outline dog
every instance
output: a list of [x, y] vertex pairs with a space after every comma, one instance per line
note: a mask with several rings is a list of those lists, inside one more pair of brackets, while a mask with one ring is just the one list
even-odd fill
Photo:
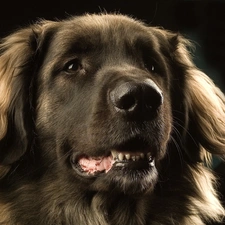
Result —
[[135, 18], [117, 13], [86, 14], [57, 21], [40, 20], [26, 27], [21, 28], [2, 39], [0, 47], [0, 205], [0, 224], [9, 225], [188, 225], [202, 225], [211, 222], [221, 222], [225, 214], [220, 195], [217, 190], [218, 180], [210, 165], [213, 154], [224, 159], [225, 149], [225, 98], [222, 92], [209, 77], [194, 65], [192, 57], [192, 42], [182, 35], [159, 27], [151, 26]]

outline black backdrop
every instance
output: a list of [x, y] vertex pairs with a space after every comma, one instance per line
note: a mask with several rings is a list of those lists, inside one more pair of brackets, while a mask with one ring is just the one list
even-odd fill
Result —
[[70, 15], [77, 15], [89, 12], [94, 12], [96, 13], [104, 11], [111, 12], [119, 12], [132, 15], [154, 25], [158, 25], [174, 31], [178, 31], [184, 34], [189, 38], [193, 39], [198, 43], [195, 58], [197, 65], [205, 72], [210, 75], [219, 86], [224, 90], [225, 88], [225, 65], [224, 61], [225, 57], [225, 0], [201, 0], [197, 1], [183, 0], [118, 0], [111, 1], [103, 0], [65, 0], [57, 1], [39, 0], [26, 1], [22, 0], [13, 2], [4, 0], [4, 4], [0, 8], [0, 37], [5, 36], [18, 27], [27, 25], [34, 22], [39, 18], [52, 19], [62, 19]]
[[[84, 0], [40, 1], [36, 0], [32, 1], [16, 1], [14, 2], [5, 0], [0, 9], [0, 37], [4, 37], [15, 29], [28, 25], [34, 22], [39, 18], [52, 19], [63, 19], [70, 15], [77, 15], [85, 13], [97, 13], [105, 11], [110, 12], [118, 12], [128, 14], [143, 20], [153, 25], [162, 26], [168, 29], [179, 32], [196, 41], [196, 55], [195, 59], [197, 66], [210, 76], [221, 89], [225, 91], [225, 0], [217, 1], [218, 0], [205, 1], [207, 0], [198, 1], [178, 0], [180, 1], [166, 0], [162, 1], [158, 0], [138, 0], [134, 1], [130, 0], [116, 0], [112, 1], [102, 0]], [[225, 177], [225, 165], [216, 159], [214, 167], [221, 178], [221, 193], [225, 193], [224, 177]]]

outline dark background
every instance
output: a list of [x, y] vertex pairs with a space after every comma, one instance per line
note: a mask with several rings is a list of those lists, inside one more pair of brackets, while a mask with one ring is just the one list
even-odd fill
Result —
[[97, 13], [106, 11], [109, 12], [119, 12], [131, 15], [153, 25], [162, 26], [168, 29], [180, 32], [196, 42], [196, 55], [195, 60], [197, 65], [214, 79], [215, 83], [225, 90], [225, 34], [225, 0], [197, 0], [193, 1], [187, 0], [135, 0], [115, 0], [111, 1], [107, 0], [60, 0], [62, 1], [35, 0], [26, 2], [23, 0], [13, 2], [5, 0], [4, 5], [0, 9], [0, 37], [5, 36], [18, 27], [28, 25], [34, 22], [39, 18], [52, 19], [63, 19], [70, 15], [77, 15], [89, 12], [93, 12]]
[[[20, 27], [28, 25], [34, 22], [39, 18], [43, 18], [52, 20], [57, 19], [63, 19], [71, 15], [77, 15], [85, 13], [114, 12], [124, 13], [133, 16], [153, 25], [162, 26], [167, 29], [179, 32], [196, 42], [196, 50], [194, 59], [198, 67], [208, 74], [221, 89], [225, 92], [225, 0], [213, 0], [209, 1], [205, 0], [194, 1], [186, 0], [166, 0], [162, 1], [158, 0], [138, 0], [134, 1], [130, 0], [116, 0], [112, 1], [106, 0], [87, 0], [37, 1], [31, 1], [27, 2], [19, 1], [14, 2], [5, 0], [0, 10], [0, 37], [3, 37]], [[225, 191], [225, 185], [224, 181], [225, 173], [225, 165], [215, 158], [214, 169], [221, 178], [220, 192], [224, 195]]]

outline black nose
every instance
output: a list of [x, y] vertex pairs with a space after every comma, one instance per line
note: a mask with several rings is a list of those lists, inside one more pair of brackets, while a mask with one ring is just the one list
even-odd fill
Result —
[[146, 116], [150, 116], [156, 113], [158, 108], [162, 105], [163, 101], [163, 98], [161, 90], [159, 88], [152, 80], [149, 79], [144, 82], [137, 82], [133, 81], [125, 82], [115, 87], [110, 93], [110, 99], [115, 109], [120, 112], [125, 113], [127, 114], [125, 115], [133, 115], [140, 118], [140, 119], [146, 117]]

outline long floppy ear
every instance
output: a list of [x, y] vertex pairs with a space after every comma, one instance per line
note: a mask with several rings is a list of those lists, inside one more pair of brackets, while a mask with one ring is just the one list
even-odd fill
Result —
[[194, 152], [193, 143], [197, 148], [202, 150], [202, 155], [198, 155], [203, 160], [206, 155], [206, 151], [219, 156], [225, 156], [225, 97], [221, 90], [220, 90], [208, 76], [201, 71], [193, 64], [189, 51], [187, 49], [188, 44], [189, 46], [189, 41], [181, 37], [176, 52], [176, 59], [180, 61], [178, 62], [183, 65], [186, 71], [185, 73], [186, 84], [185, 97], [188, 114], [189, 122], [189, 141], [192, 140], [192, 147]]
[[[37, 54], [43, 41], [44, 29], [49, 22], [43, 21], [27, 28], [21, 29], [11, 35], [6, 37], [1, 41], [0, 48], [0, 170], [2, 170], [19, 159], [26, 151], [31, 143], [33, 117], [32, 116], [32, 79], [34, 79], [35, 67], [37, 64]], [[1, 177], [1, 171], [0, 172]]]

